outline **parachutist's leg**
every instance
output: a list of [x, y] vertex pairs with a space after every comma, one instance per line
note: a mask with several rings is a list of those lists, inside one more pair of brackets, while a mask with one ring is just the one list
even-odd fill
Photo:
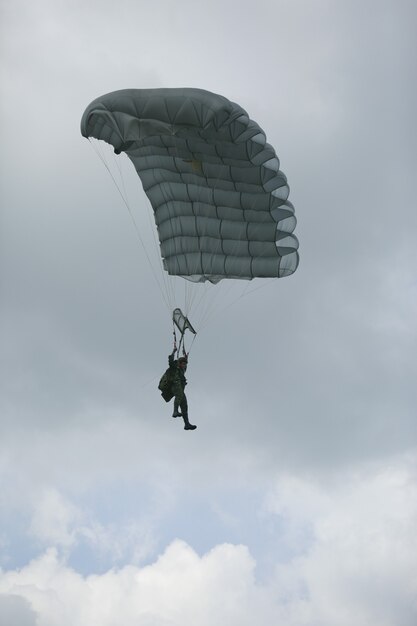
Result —
[[178, 383], [174, 385], [172, 390], [174, 395], [174, 403], [173, 414], [172, 416], [176, 418], [177, 417], [182, 416], [182, 413], [178, 410], [181, 405], [182, 399], [184, 394], [181, 385]]
[[191, 424], [190, 423], [188, 419], [188, 406], [187, 399], [185, 394], [184, 392], [180, 405], [184, 422], [184, 429], [187, 430], [192, 430], [196, 429], [196, 426]]
[[180, 406], [183, 418], [186, 419], [188, 419], [188, 404], [187, 399], [185, 393], [184, 394], [183, 392], [182, 397], [180, 400]]
[[176, 396], [174, 400], [173, 416], [175, 418], [183, 415], [180, 413], [178, 409], [179, 407], [179, 401]]

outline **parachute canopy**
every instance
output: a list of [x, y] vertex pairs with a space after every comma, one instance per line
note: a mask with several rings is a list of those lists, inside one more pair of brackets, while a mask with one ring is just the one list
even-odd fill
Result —
[[211, 92], [192, 88], [128, 89], [107, 94], [93, 101], [84, 112], [81, 123], [81, 135], [106, 141], [113, 146], [116, 153], [125, 152], [134, 165], [153, 208], [164, 266], [167, 273], [198, 282], [208, 281], [215, 283], [224, 278], [284, 277], [294, 273], [298, 264], [298, 242], [293, 233], [296, 223], [293, 205], [288, 201], [289, 189], [277, 156], [262, 130], [239, 105]]

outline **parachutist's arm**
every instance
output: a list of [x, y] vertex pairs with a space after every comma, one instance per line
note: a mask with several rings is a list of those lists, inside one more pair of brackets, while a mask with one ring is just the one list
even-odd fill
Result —
[[171, 369], [175, 364], [175, 356], [176, 348], [174, 348], [173, 352], [170, 354], [168, 358], [169, 366]]

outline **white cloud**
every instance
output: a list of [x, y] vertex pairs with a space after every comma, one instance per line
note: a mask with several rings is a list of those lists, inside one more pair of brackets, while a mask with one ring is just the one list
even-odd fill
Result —
[[76, 528], [80, 521], [82, 516], [82, 512], [62, 496], [59, 492], [54, 489], [45, 489], [44, 491], [36, 502], [30, 530], [33, 535], [44, 544], [60, 546], [65, 549], [71, 548], [74, 544], [76, 540]]
[[[277, 560], [275, 570], [268, 580], [261, 583], [256, 577], [256, 562], [245, 545], [220, 544], [201, 556], [182, 540], [174, 540], [154, 563], [141, 567], [129, 565], [97, 575], [83, 576], [69, 567], [67, 562], [53, 546], [19, 571], [4, 571], [0, 576], [0, 593], [18, 596], [28, 601], [38, 617], [38, 626], [97, 626], [178, 625], [186, 623], [202, 626], [224, 623], [234, 626], [275, 624], [285, 626], [385, 626], [413, 626], [417, 613], [417, 542], [415, 531], [417, 520], [417, 491], [416, 470], [412, 462], [395, 461], [388, 467], [364, 467], [359, 471], [332, 477], [325, 482], [306, 477], [282, 476], [266, 503], [264, 514], [280, 519], [283, 530], [281, 541], [289, 550], [295, 546], [298, 550], [285, 562], [278, 562], [280, 550], [271, 544], [271, 554]], [[50, 496], [45, 502], [58, 501], [58, 510], [68, 511], [68, 507]], [[65, 532], [54, 534], [65, 539]], [[59, 515], [58, 520], [72, 518]]]
[[42, 494], [38, 498], [34, 498], [32, 518], [29, 527], [29, 534], [33, 536], [37, 544], [45, 548], [53, 546], [60, 558], [65, 560], [78, 550], [88, 549], [90, 553], [95, 555], [98, 561], [117, 563], [122, 562], [141, 563], [155, 551], [155, 540], [153, 528], [154, 517], [158, 515], [156, 511], [141, 515], [141, 520], [125, 519], [120, 523], [113, 522], [101, 523], [93, 512], [76, 505], [63, 495], [55, 488], [50, 487], [44, 489]]
[[253, 623], [253, 609], [261, 610], [262, 589], [258, 591], [254, 583], [253, 573], [254, 563], [246, 548], [242, 546], [221, 545], [200, 558], [189, 546], [180, 541], [174, 541], [155, 564], [141, 569], [129, 565], [119, 570], [112, 570], [100, 576], [91, 576], [84, 578], [60, 562], [54, 549], [50, 549], [41, 557], [18, 572], [8, 572], [1, 577], [0, 589], [3, 593], [18, 594], [27, 599], [37, 613], [39, 626], [80, 626], [87, 623], [93, 626], [106, 626], [146, 624], [153, 625], [190, 623], [201, 625], [221, 623], [225, 620], [229, 624], [244, 625]]
[[[294, 623], [364, 626], [377, 623], [386, 626], [415, 624], [417, 613], [417, 541], [415, 530], [417, 523], [417, 484], [415, 467], [396, 465], [374, 469], [366, 467], [360, 472], [341, 479], [330, 478], [331, 484], [325, 491], [312, 481], [284, 477], [279, 483], [272, 506], [276, 513], [283, 516], [290, 533], [298, 529], [297, 546], [302, 529], [308, 528], [310, 540], [303, 555], [296, 557], [291, 563], [278, 566], [276, 584], [283, 597], [290, 596]], [[296, 591], [302, 589], [306, 599], [301, 603]], [[302, 615], [307, 615], [309, 619], [304, 623]]]

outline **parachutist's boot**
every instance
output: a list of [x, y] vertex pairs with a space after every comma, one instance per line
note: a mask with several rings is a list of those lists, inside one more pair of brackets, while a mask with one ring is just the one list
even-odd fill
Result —
[[185, 423], [184, 428], [186, 430], [194, 430], [198, 427], [195, 425], [190, 424], [189, 420], [187, 415], [183, 415], [184, 425]]

